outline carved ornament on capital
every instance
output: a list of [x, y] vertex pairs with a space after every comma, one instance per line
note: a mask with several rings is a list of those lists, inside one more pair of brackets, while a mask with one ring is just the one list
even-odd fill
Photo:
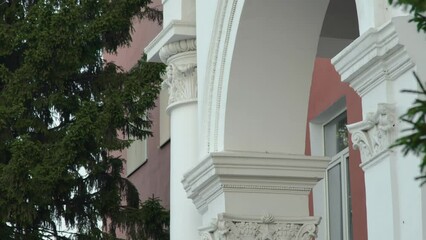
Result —
[[184, 39], [186, 40], [182, 40], [170, 43], [162, 47], [159, 53], [160, 58], [164, 63], [168, 64], [169, 58], [175, 55], [182, 53], [196, 51], [196, 39]]
[[210, 227], [201, 233], [201, 240], [281, 240], [312, 240], [316, 238], [317, 234], [317, 226], [318, 222], [306, 221], [282, 221], [276, 220], [273, 216], [269, 215], [265, 216], [258, 220], [250, 219], [239, 219], [233, 218], [224, 214], [219, 214], [217, 219], [214, 219]]
[[177, 102], [184, 101], [197, 100], [197, 81], [196, 64], [181, 64], [179, 65], [171, 64], [167, 66], [165, 75], [163, 75], [163, 86], [168, 87], [169, 97], [169, 105]]
[[160, 51], [160, 58], [168, 65], [165, 74], [163, 74], [163, 86], [168, 88], [169, 96], [169, 106], [174, 103], [191, 101], [195, 101], [197, 98], [197, 80], [196, 49], [196, 39], [188, 39], [170, 43], [164, 46]]
[[352, 135], [351, 140], [352, 140], [354, 149], [359, 149], [361, 153], [362, 164], [366, 164], [382, 153], [389, 149], [395, 138], [396, 118], [393, 104], [379, 103], [376, 113], [368, 113], [365, 120], [347, 126], [349, 131]]

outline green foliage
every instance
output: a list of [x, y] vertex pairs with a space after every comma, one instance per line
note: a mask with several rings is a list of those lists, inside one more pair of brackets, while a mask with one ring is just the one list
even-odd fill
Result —
[[135, 223], [129, 228], [127, 232], [133, 239], [144, 240], [169, 240], [169, 234], [168, 230], [170, 218], [169, 212], [160, 204], [160, 200], [153, 196], [141, 204], [141, 209], [135, 210], [131, 209], [128, 213], [126, 217]]
[[388, 0], [389, 4], [394, 4], [398, 6], [402, 6], [408, 9], [410, 13], [414, 15], [412, 19], [409, 21], [417, 23], [417, 27], [418, 31], [421, 31], [426, 32], [426, 18], [425, 14], [426, 10], [426, 0]]
[[420, 166], [421, 175], [419, 179], [426, 179], [426, 97], [426, 89], [416, 74], [414, 74], [417, 81], [420, 87], [420, 91], [404, 90], [403, 92], [418, 94], [420, 96], [415, 101], [413, 105], [401, 118], [401, 120], [408, 123], [411, 127], [403, 131], [409, 132], [409, 134], [403, 137], [399, 138], [393, 146], [402, 146], [404, 154], [412, 153], [418, 156], [422, 156], [422, 162]]
[[[402, 146], [404, 154], [412, 153], [418, 156], [422, 156], [422, 162], [420, 165], [421, 176], [417, 179], [423, 179], [422, 185], [426, 182], [426, 124], [425, 120], [426, 114], [426, 103], [425, 99], [426, 93], [425, 87], [415, 73], [413, 73], [420, 87], [421, 91], [405, 90], [403, 92], [413, 93], [419, 96], [415, 101], [412, 107], [401, 117], [402, 121], [406, 122], [412, 127], [404, 130], [410, 132], [408, 135], [398, 139], [392, 147]], [[409, 21], [417, 23], [417, 31], [426, 33], [426, 18], [425, 14], [426, 10], [426, 0], [388, 0], [390, 4], [394, 4], [398, 6], [402, 6], [408, 9], [413, 14], [413, 18]]]
[[[145, 211], [141, 207], [137, 190], [129, 181], [121, 176], [123, 165], [122, 159], [109, 153], [128, 147], [131, 142], [117, 138], [120, 131], [138, 138], [144, 138], [150, 135], [149, 129], [151, 122], [146, 114], [148, 110], [154, 107], [154, 101], [160, 89], [160, 74], [165, 67], [161, 64], [152, 64], [142, 60], [128, 72], [102, 58], [102, 51], [113, 53], [121, 46], [126, 46], [131, 42], [132, 20], [136, 17], [159, 21], [162, 17], [160, 11], [147, 7], [151, 0], [47, 0], [43, 1], [27, 0], [14, 1], [4, 0], [0, 4], [0, 239], [114, 239], [117, 228], [123, 228], [132, 236], [136, 236], [146, 222], [126, 216]], [[77, 234], [65, 234], [59, 225], [60, 221], [76, 230]], [[104, 229], [99, 229], [99, 221], [103, 222]]]

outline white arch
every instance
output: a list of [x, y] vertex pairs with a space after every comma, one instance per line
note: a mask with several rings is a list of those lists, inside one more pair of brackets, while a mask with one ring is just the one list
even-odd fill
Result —
[[[297, 154], [303, 154], [305, 137], [305, 123], [310, 82], [319, 35], [324, 17], [328, 4], [328, 0], [312, 1], [308, 0], [298, 1], [271, 1], [233, 0], [231, 1], [220, 1], [209, 58], [211, 63], [207, 72], [205, 120], [205, 146], [208, 152], [213, 152], [227, 150], [269, 152], [281, 152]], [[262, 77], [268, 78], [260, 82]], [[269, 106], [274, 102], [277, 106]]]

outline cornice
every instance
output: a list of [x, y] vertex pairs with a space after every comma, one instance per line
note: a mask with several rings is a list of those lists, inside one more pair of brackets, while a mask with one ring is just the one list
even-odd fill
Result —
[[314, 238], [317, 236], [317, 227], [320, 221], [320, 218], [311, 217], [301, 218], [290, 218], [276, 217], [270, 214], [259, 217], [248, 216], [244, 217], [240, 216], [234, 216], [222, 213], [218, 215], [217, 219], [213, 219], [210, 226], [200, 229], [202, 240], [214, 240], [225, 239], [229, 240], [246, 239], [296, 240], [306, 240]]
[[373, 162], [380, 159], [384, 152], [390, 151], [389, 148], [395, 139], [396, 129], [396, 122], [395, 109], [393, 104], [380, 103], [382, 104], [378, 104], [377, 112], [368, 113], [366, 117], [363, 121], [346, 126], [352, 135], [351, 139], [352, 139], [354, 149], [360, 149], [362, 162], [361, 166], [369, 166], [374, 165]]
[[390, 22], [379, 29], [370, 29], [348, 46], [332, 59], [333, 64], [341, 76], [342, 81], [349, 83], [352, 88], [362, 97], [382, 82], [386, 80], [394, 80], [402, 74], [415, 66], [404, 47], [400, 42], [394, 23]]
[[193, 51], [196, 51], [196, 39], [194, 38], [192, 39], [186, 39], [170, 43], [162, 47], [159, 53], [159, 57], [164, 63], [168, 63], [168, 59], [173, 56], [181, 53]]
[[183, 184], [188, 195], [193, 201], [199, 211], [204, 212], [211, 201], [224, 192], [270, 193], [278, 193], [297, 194], [307, 195], [312, 188], [318, 181], [324, 177], [325, 170], [329, 162], [329, 158], [279, 154], [240, 152], [222, 152], [218, 153], [211, 153], [201, 162], [190, 171], [184, 175]]

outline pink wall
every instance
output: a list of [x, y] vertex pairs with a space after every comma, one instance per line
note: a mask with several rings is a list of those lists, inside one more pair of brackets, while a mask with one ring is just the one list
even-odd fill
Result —
[[[159, 117], [160, 115], [159, 108], [156, 108], [150, 112], [151, 119], [153, 123], [152, 126], [153, 137], [149, 138], [147, 143], [148, 157], [147, 162], [129, 176], [130, 181], [136, 186], [139, 191], [141, 199], [144, 200], [153, 195], [160, 198], [164, 207], [169, 208], [170, 194], [170, 141], [160, 148], [159, 143], [160, 142], [159, 137]], [[159, 100], [157, 100], [155, 105], [159, 106]]]
[[[353, 89], [349, 87], [347, 83], [342, 83], [338, 74], [331, 63], [330, 59], [321, 58], [317, 58], [315, 62], [311, 87], [308, 111], [305, 154], [310, 156], [310, 141], [309, 122], [317, 117], [321, 113], [330, 107], [331, 105], [344, 96], [346, 97], [348, 124], [354, 123], [362, 120], [361, 99]], [[350, 140], [349, 145], [349, 165], [352, 200], [352, 210], [353, 234], [354, 240], [367, 240], [367, 231], [364, 176], [363, 172], [359, 165], [361, 163], [359, 151], [355, 151], [352, 147], [352, 143]], [[310, 207], [310, 212], [313, 213], [313, 202], [311, 196]]]
[[[130, 181], [136, 186], [140, 194], [141, 200], [144, 200], [153, 195], [160, 198], [164, 207], [169, 208], [169, 202], [170, 196], [169, 192], [170, 184], [170, 146], [169, 142], [160, 148], [159, 143], [159, 119], [160, 115], [159, 108], [157, 107], [149, 112], [153, 124], [151, 130], [154, 136], [149, 138], [147, 143], [148, 153], [148, 161], [145, 163], [129, 176]], [[143, 50], [161, 30], [162, 26], [149, 21], [140, 21], [135, 18], [134, 25], [134, 31], [132, 35], [132, 44], [128, 47], [120, 48], [116, 55], [107, 54], [103, 57], [109, 61], [112, 61], [121, 66], [125, 70], [131, 69], [143, 55]], [[151, 6], [161, 6], [161, 0], [154, 0]], [[121, 154], [124, 159], [127, 156], [126, 149]], [[157, 98], [156, 106], [159, 106], [159, 101]]]

